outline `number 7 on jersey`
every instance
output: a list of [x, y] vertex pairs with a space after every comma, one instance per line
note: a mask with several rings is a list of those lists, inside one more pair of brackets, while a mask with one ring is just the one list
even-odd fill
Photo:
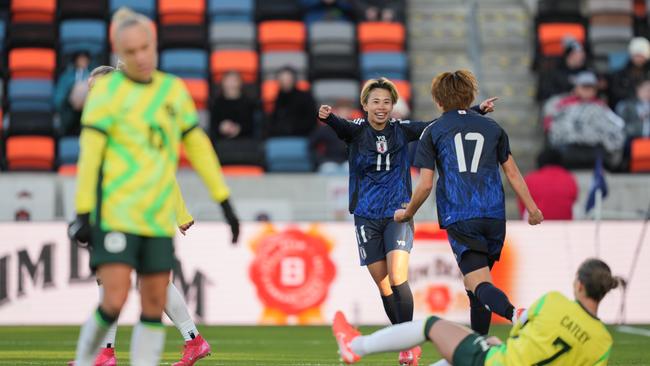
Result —
[[[479, 133], [472, 132], [466, 134], [464, 139], [467, 141], [476, 141], [475, 148], [471, 163], [470, 172], [475, 174], [478, 170], [478, 167], [482, 153], [484, 143], [484, 139], [483, 135]], [[454, 137], [455, 147], [457, 158], [459, 172], [466, 172], [467, 168], [464, 150], [463, 143], [462, 133], [458, 132]]]

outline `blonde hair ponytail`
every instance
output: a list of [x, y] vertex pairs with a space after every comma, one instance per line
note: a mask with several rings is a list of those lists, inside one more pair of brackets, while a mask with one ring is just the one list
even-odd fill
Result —
[[151, 20], [145, 16], [134, 11], [127, 7], [120, 7], [112, 16], [110, 28], [110, 38], [113, 43], [116, 38], [124, 29], [137, 25], [141, 25], [145, 27], [151, 36], [155, 36], [155, 26]]

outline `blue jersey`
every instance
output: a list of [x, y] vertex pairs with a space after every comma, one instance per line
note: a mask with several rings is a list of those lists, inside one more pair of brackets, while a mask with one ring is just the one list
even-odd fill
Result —
[[505, 219], [505, 201], [499, 166], [507, 161], [511, 153], [507, 134], [494, 120], [469, 110], [452, 110], [446, 112], [425, 130], [420, 140], [415, 160], [415, 166], [434, 170], [437, 165], [438, 173], [436, 196], [439, 223], [443, 228], [457, 221], [479, 218]]
[[333, 128], [339, 138], [346, 142], [348, 146], [349, 175], [349, 209], [352, 214], [370, 219], [392, 218], [395, 210], [400, 208], [410, 201], [411, 193], [410, 160], [408, 154], [408, 142], [416, 141], [430, 122], [415, 122], [395, 120], [389, 120], [382, 131], [374, 130], [366, 119], [360, 119], [349, 121], [331, 114], [324, 122]]

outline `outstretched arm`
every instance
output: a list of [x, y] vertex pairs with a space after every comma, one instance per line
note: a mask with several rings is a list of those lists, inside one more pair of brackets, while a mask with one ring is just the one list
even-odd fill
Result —
[[502, 165], [503, 170], [509, 183], [517, 195], [519, 199], [523, 202], [524, 206], [528, 212], [529, 216], [528, 220], [530, 225], [536, 225], [542, 222], [544, 218], [542, 213], [537, 206], [532, 197], [516, 163], [515, 162], [511, 154], [506, 161]]
[[335, 115], [332, 111], [332, 107], [328, 105], [321, 105], [318, 112], [318, 119], [323, 122], [330, 126], [336, 133], [338, 137], [344, 141], [348, 142], [352, 140], [356, 134], [361, 128], [357, 123], [350, 122]]
[[429, 196], [433, 187], [434, 173], [433, 169], [423, 168], [420, 171], [420, 177], [410, 202], [405, 209], [396, 210], [394, 216], [394, 220], [398, 222], [406, 222], [412, 219], [415, 214]]

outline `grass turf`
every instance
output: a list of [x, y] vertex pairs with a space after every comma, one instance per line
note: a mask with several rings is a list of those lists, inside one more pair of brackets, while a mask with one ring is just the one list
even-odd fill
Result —
[[[202, 366], [219, 365], [339, 365], [335, 342], [328, 327], [209, 327], [201, 326], [200, 330], [205, 338], [210, 341], [213, 351], [211, 356], [197, 363]], [[78, 327], [36, 327], [32, 326], [12, 327], [0, 327], [0, 365], [65, 365], [68, 360], [72, 359], [79, 329]], [[609, 327], [614, 339], [614, 345], [609, 365], [641, 366], [650, 364], [650, 337], [618, 332], [615, 327]], [[169, 365], [178, 360], [183, 343], [181, 338], [174, 328], [168, 328], [166, 345], [162, 365]], [[118, 365], [127, 365], [131, 326], [118, 328], [117, 349]], [[397, 353], [368, 356], [358, 365], [397, 365]], [[423, 358], [419, 365], [428, 365], [439, 358], [431, 344], [423, 345]], [[510, 327], [494, 325], [492, 333], [504, 339]], [[364, 334], [376, 329], [376, 327], [361, 327]], [[640, 326], [639, 328], [650, 330], [650, 326]]]

